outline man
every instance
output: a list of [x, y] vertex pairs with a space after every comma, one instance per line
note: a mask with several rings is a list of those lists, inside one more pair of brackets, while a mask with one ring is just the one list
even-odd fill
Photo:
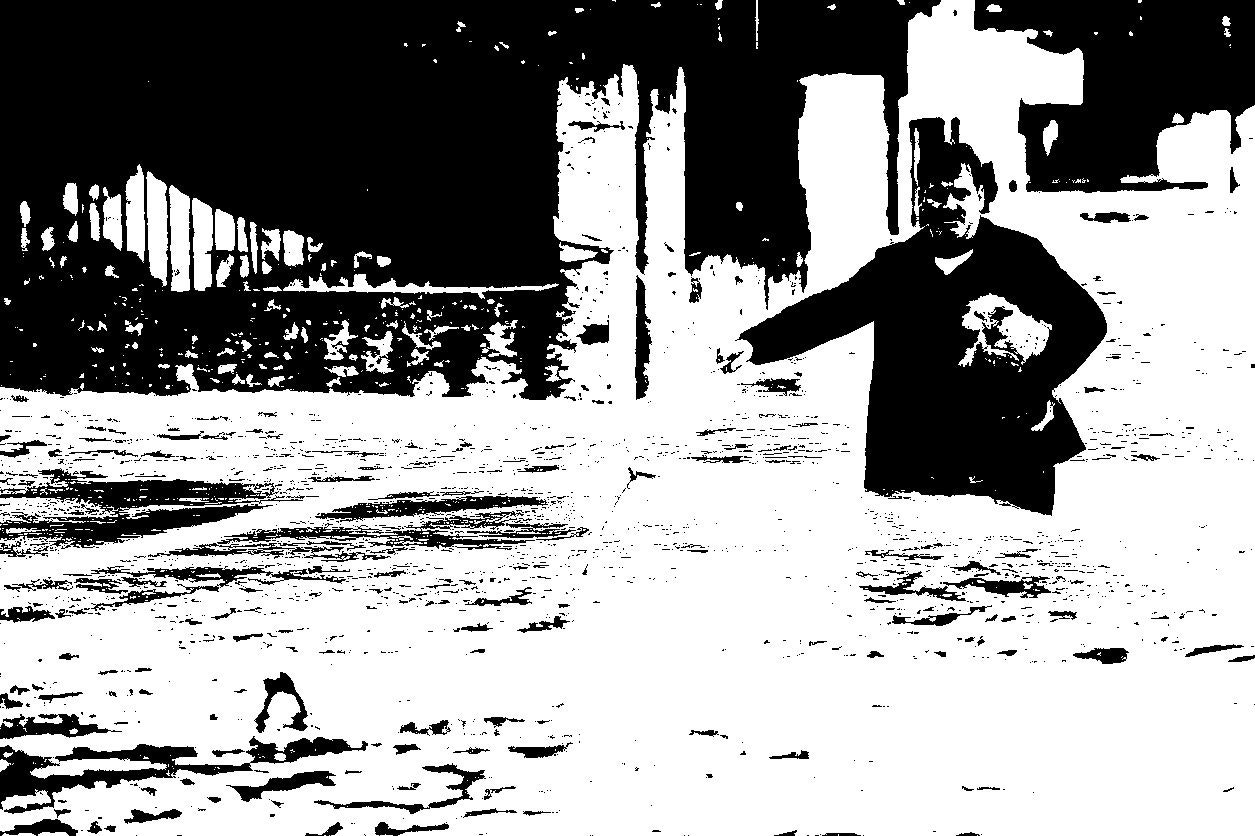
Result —
[[920, 163], [922, 230], [907, 240], [883, 248], [846, 283], [808, 297], [744, 332], [736, 343], [720, 353], [719, 362], [725, 372], [735, 371], [748, 362], [763, 364], [795, 356], [875, 321], [874, 360], [868, 411], [865, 488], [880, 493], [977, 494], [1045, 514], [1054, 508], [1054, 466], [1085, 449], [1075, 425], [1053, 391], [1075, 372], [1106, 336], [1106, 320], [1096, 302], [1069, 276], [1036, 238], [996, 225], [984, 217], [996, 189], [991, 166], [983, 164], [969, 145], [948, 143], [929, 150]]

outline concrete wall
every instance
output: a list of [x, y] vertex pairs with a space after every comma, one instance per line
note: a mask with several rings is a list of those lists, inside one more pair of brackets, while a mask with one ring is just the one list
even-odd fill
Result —
[[[907, 92], [900, 105], [898, 183], [899, 226], [905, 236], [911, 233], [912, 177], [911, 121], [920, 119], [942, 118], [948, 130], [952, 120], [958, 119], [959, 139], [973, 145], [985, 160], [993, 162], [1000, 186], [1000, 200], [1008, 195], [1022, 194], [1027, 180], [1025, 142], [1019, 130], [1020, 101], [1030, 104], [1080, 104], [1083, 96], [1084, 62], [1079, 49], [1065, 55], [1053, 54], [1028, 43], [1028, 35], [1021, 32], [977, 31], [974, 27], [975, 0], [944, 0], [928, 15], [918, 15], [908, 23]], [[1015, 181], [1017, 192], [1011, 191], [1010, 182]]]

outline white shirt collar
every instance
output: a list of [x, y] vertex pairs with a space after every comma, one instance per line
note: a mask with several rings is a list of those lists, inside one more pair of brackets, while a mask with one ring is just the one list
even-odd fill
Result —
[[950, 258], [934, 257], [934, 261], [944, 274], [949, 275], [973, 255], [974, 249], [969, 249], [968, 251], [960, 255]]

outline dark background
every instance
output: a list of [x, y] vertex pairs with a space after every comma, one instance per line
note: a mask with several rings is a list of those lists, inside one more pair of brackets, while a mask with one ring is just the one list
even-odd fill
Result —
[[[808, 247], [804, 200], [796, 175], [796, 122], [801, 106], [799, 77], [822, 72], [880, 73], [887, 77], [887, 111], [905, 91], [906, 22], [936, 5], [934, 0], [762, 2], [756, 36], [753, 0], [664, 0], [580, 0], [576, 2], [424, 3], [418, 11], [302, 11], [279, 15], [245, 7], [157, 13], [64, 9], [10, 20], [6, 107], [10, 163], [3, 188], [11, 216], [20, 200], [58, 200], [66, 181], [119, 186], [139, 163], [196, 199], [269, 228], [292, 229], [342, 248], [385, 254], [418, 282], [507, 284], [552, 282], [557, 261], [551, 223], [556, 207], [555, 86], [562, 77], [605, 81], [625, 63], [635, 64], [645, 83], [665, 91], [682, 65], [689, 81], [688, 232], [690, 254], [722, 253], [785, 272]], [[1226, 108], [1237, 112], [1250, 105], [1250, 6], [1233, 0], [1081, 2], [1077, 0], [1004, 0], [978, 3], [977, 26], [1039, 31], [1037, 44], [1061, 51], [1080, 46], [1086, 54], [1086, 106], [1065, 122], [1054, 165], [1070, 176], [1108, 177], [1146, 170], [1146, 139], [1174, 113]]]
[[333, 17], [306, 12], [278, 18], [247, 9], [155, 16], [71, 12], [14, 27], [8, 120], [17, 148], [5, 187], [8, 206], [43, 196], [58, 201], [67, 181], [119, 187], [138, 165], [210, 205], [268, 228], [293, 229], [337, 247], [386, 254], [418, 281], [460, 283], [471, 270], [478, 284], [552, 282], [556, 261], [551, 219], [556, 211], [555, 87], [563, 77], [603, 82], [631, 62], [646, 84], [667, 92], [682, 64], [696, 89], [687, 126], [703, 153], [690, 156], [692, 250], [738, 253], [747, 261], [793, 262], [806, 247], [804, 208], [796, 176], [796, 118], [801, 109], [797, 78], [816, 71], [883, 72], [903, 83], [906, 20], [920, 3], [843, 4], [837, 13], [818, 3], [790, 4], [790, 13], [764, 8], [755, 44], [753, 0], [665, 2], [590, 0], [579, 3], [426, 3], [420, 10]]

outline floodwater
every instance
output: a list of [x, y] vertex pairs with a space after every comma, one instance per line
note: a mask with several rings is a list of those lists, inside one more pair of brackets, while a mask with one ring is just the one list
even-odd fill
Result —
[[861, 493], [860, 403], [827, 374], [832, 353], [763, 374], [800, 385], [731, 385], [723, 398], [628, 408], [333, 395], [54, 396], [8, 392], [0, 401], [0, 512], [6, 536], [0, 567], [0, 821], [9, 833], [281, 833], [854, 833], [1241, 832], [1255, 797], [1247, 754], [1255, 740], [1255, 624], [1251, 616], [1250, 424], [1236, 400], [1251, 371], [1243, 335], [1227, 313], [1168, 317], [1162, 283], [1129, 270], [1093, 280], [1114, 325], [1111, 339], [1065, 396], [1092, 449], [1059, 469], [1059, 511], [1051, 519], [973, 498], [872, 498]]

